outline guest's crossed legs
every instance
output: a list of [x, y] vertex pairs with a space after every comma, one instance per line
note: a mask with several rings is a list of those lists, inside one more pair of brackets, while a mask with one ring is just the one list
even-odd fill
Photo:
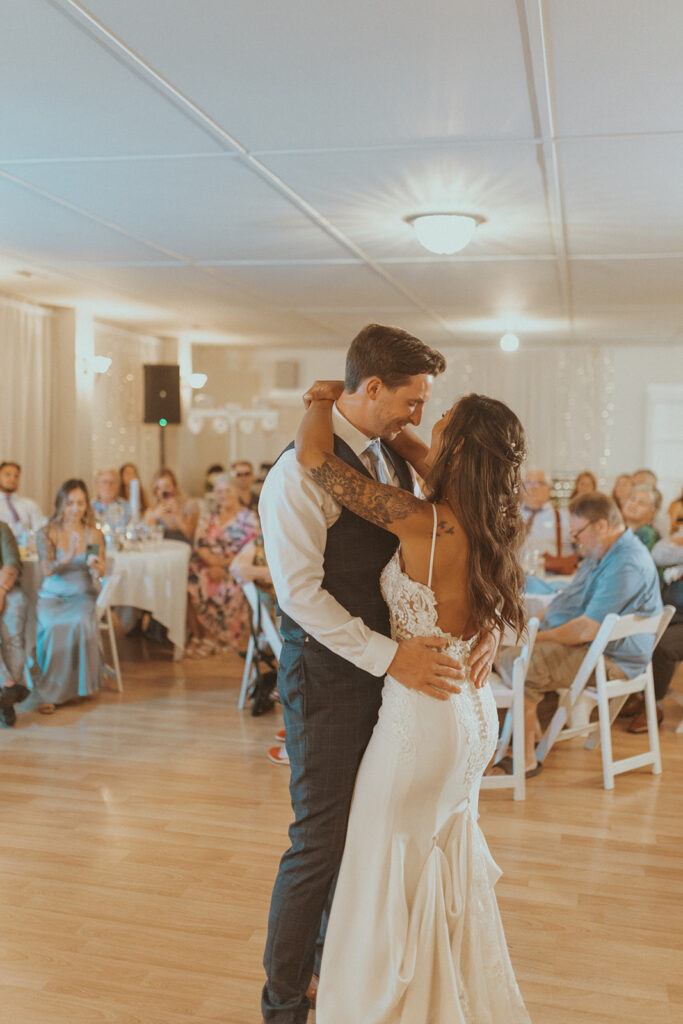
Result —
[[309, 1006], [304, 994], [316, 965], [316, 943], [322, 919], [341, 862], [356, 772], [375, 725], [381, 700], [381, 680], [368, 677], [316, 645], [312, 647], [286, 642], [281, 655], [278, 688], [283, 707], [291, 775], [290, 790], [295, 819], [289, 830], [291, 846], [282, 858], [272, 896], [264, 963], [267, 979], [262, 998], [263, 1020], [279, 1024], [305, 1024]]

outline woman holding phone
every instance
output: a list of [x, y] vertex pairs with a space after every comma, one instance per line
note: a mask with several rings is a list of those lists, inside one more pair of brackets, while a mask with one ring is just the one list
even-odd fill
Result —
[[199, 518], [199, 507], [196, 501], [186, 499], [179, 487], [175, 474], [169, 467], [162, 467], [155, 476], [152, 487], [153, 504], [145, 513], [144, 520], [147, 526], [162, 526], [165, 539], [178, 540], [192, 544]]
[[96, 693], [101, 688], [102, 662], [98, 641], [98, 627], [95, 605], [99, 581], [105, 570], [105, 544], [103, 534], [92, 525], [93, 517], [86, 485], [80, 479], [69, 479], [59, 488], [55, 502], [55, 511], [46, 525], [38, 534], [38, 552], [44, 578], [38, 595], [37, 616], [37, 658], [41, 677], [36, 689], [39, 699], [38, 710], [45, 714], [52, 714], [59, 704]]

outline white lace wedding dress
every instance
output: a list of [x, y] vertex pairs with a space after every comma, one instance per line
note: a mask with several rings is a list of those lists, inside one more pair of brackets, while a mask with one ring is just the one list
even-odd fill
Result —
[[[476, 820], [479, 781], [496, 745], [498, 719], [489, 685], [477, 690], [469, 681], [446, 703], [408, 689], [387, 675], [379, 718], [358, 773], [344, 854], [326, 936], [316, 1010], [316, 1024], [530, 1024], [513, 972], [493, 888], [500, 875]], [[398, 550], [381, 573], [382, 591], [391, 613], [392, 635], [396, 640], [418, 635], [447, 635], [437, 625], [436, 600], [430, 587], [413, 581], [401, 570]], [[447, 653], [466, 662], [470, 644], [452, 637]]]

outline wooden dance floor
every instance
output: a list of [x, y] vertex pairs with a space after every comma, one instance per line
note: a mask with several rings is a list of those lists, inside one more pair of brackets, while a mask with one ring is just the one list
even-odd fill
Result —
[[[289, 819], [287, 770], [267, 761], [266, 752], [281, 721], [279, 712], [256, 719], [236, 710], [240, 662], [234, 655], [180, 664], [144, 641], [122, 643], [125, 694], [111, 692], [46, 718], [22, 704], [15, 728], [1, 731], [0, 930], [0, 1020], [23, 1024], [258, 1024], [267, 905]], [[614, 792], [603, 791], [599, 753], [585, 751], [577, 740], [555, 747], [541, 776], [529, 782], [527, 801], [514, 804], [509, 790], [481, 793], [481, 822], [494, 857], [504, 871], [497, 892], [514, 966], [534, 1024], [679, 1024], [683, 1019], [683, 735], [673, 732], [683, 709], [669, 701], [661, 733], [665, 773], [657, 779], [644, 769], [618, 778]], [[616, 728], [616, 754], [635, 753], [645, 742]]]

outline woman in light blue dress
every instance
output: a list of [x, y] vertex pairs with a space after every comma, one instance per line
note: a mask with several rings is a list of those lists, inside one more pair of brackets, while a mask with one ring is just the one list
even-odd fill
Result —
[[57, 705], [98, 692], [101, 687], [103, 666], [99, 647], [96, 611], [97, 585], [105, 569], [105, 544], [103, 534], [91, 525], [93, 517], [86, 486], [80, 479], [69, 479], [61, 486], [57, 494], [54, 514], [38, 535], [38, 551], [44, 578], [38, 595], [37, 616], [37, 658], [41, 677], [36, 689], [40, 702], [37, 709], [43, 713], [53, 713]]

